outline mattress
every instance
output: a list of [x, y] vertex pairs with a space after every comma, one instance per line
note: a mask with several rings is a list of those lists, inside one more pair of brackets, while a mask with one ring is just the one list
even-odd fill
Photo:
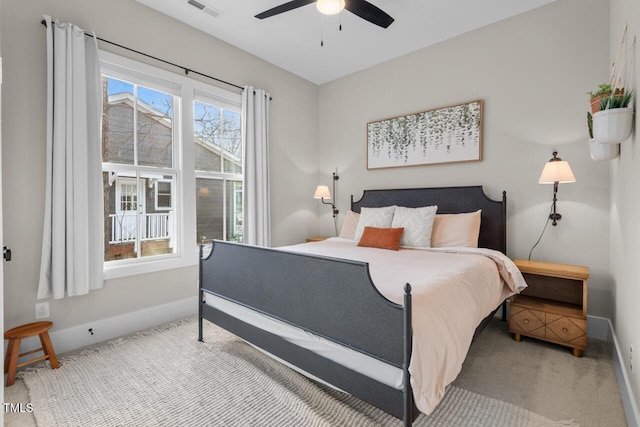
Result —
[[[210, 306], [239, 319], [253, 326], [278, 336], [289, 342], [311, 351], [330, 360], [393, 388], [402, 390], [402, 370], [379, 360], [319, 336], [315, 335], [310, 332], [228, 300], [218, 296], [205, 292], [205, 303]], [[301, 372], [308, 376], [312, 376], [306, 372]], [[298, 367], [293, 368], [300, 371]]]

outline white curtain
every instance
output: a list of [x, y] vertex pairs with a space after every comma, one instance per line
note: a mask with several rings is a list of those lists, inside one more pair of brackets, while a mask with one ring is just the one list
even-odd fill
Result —
[[244, 186], [244, 243], [263, 246], [270, 246], [271, 242], [270, 229], [269, 153], [268, 133], [269, 109], [270, 95], [263, 90], [255, 89], [250, 86], [245, 86], [242, 95], [242, 115], [243, 119], [242, 132], [245, 147]]
[[47, 27], [47, 112], [45, 212], [38, 298], [62, 298], [66, 296], [82, 295], [103, 286], [103, 258], [104, 254], [103, 207], [100, 124], [102, 103], [102, 92], [97, 49], [95, 38], [85, 36], [84, 31], [73, 24], [61, 24], [45, 15]]

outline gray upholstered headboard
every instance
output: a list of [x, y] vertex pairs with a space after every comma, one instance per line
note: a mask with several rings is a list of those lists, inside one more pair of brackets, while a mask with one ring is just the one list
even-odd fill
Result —
[[462, 186], [460, 187], [447, 187], [427, 188], [365, 190], [361, 198], [355, 202], [352, 194], [351, 199], [351, 209], [359, 214], [361, 207], [380, 207], [394, 205], [409, 207], [419, 207], [437, 205], [439, 214], [463, 213], [482, 210], [480, 232], [478, 246], [497, 250], [506, 254], [506, 192], [503, 192], [502, 201], [495, 201], [486, 196], [481, 186]]

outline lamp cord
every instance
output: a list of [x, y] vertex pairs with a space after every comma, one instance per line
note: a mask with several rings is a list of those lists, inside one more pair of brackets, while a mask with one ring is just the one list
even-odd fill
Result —
[[547, 218], [545, 225], [539, 237], [536, 242], [531, 249], [529, 254], [528, 259], [530, 262], [532, 253], [535, 248], [540, 242], [545, 232], [551, 218], [551, 215], [553, 207], [553, 202], [550, 209], [550, 214]]
[[337, 217], [338, 216], [334, 215], [334, 225], [336, 238], [338, 235], [338, 230], [337, 221]]

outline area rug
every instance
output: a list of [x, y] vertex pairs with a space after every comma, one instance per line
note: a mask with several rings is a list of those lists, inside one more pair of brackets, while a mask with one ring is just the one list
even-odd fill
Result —
[[[28, 389], [38, 426], [279, 426], [401, 426], [401, 421], [357, 399], [329, 389], [312, 381], [266, 356], [247, 344], [210, 323], [205, 321], [205, 342], [197, 342], [197, 318], [190, 318], [112, 341], [104, 345], [61, 360], [61, 368], [54, 370], [40, 366], [20, 373]], [[450, 386], [444, 399], [433, 414], [419, 416], [414, 425], [418, 427], [440, 426], [542, 427], [576, 425], [568, 421], [555, 422], [514, 405]]]

